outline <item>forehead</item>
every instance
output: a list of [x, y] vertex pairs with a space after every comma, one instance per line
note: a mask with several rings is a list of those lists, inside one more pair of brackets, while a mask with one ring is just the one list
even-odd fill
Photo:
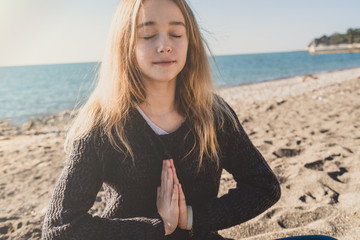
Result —
[[181, 11], [177, 5], [173, 1], [169, 0], [145, 0], [139, 10], [137, 18], [137, 25], [148, 22], [152, 22], [156, 25], [168, 24], [172, 22], [183, 22], [185, 25], [185, 20], [183, 15]]

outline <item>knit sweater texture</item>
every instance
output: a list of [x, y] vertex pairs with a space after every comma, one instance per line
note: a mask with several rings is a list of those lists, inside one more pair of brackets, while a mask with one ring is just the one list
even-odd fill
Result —
[[[257, 216], [278, 201], [280, 197], [280, 186], [274, 174], [260, 153], [252, 143], [239, 122], [235, 113], [230, 107], [239, 127], [237, 131], [228, 116], [222, 125], [218, 122], [216, 132], [219, 145], [220, 166], [205, 156], [201, 169], [197, 172], [199, 149], [198, 145], [191, 151], [197, 138], [187, 120], [175, 131], [166, 135], [157, 135], [135, 108], [130, 113], [130, 117], [125, 126], [125, 131], [134, 155], [134, 165], [130, 155], [114, 149], [106, 138], [94, 131], [85, 138], [75, 141], [71, 152], [66, 159], [66, 163], [51, 198], [43, 226], [42, 239], [111, 240], [125, 239], [129, 240], [142, 239], [157, 240], [161, 239], [182, 240], [193, 239], [200, 240], [223, 239], [216, 231], [237, 225]], [[163, 221], [157, 211], [156, 202], [157, 188], [161, 182], [162, 161], [171, 157], [174, 161], [178, 176], [183, 188], [187, 204], [193, 206], [193, 233], [177, 228], [174, 233], [165, 237]], [[217, 197], [223, 168], [232, 174], [237, 184], [235, 188], [229, 190], [227, 194]], [[88, 211], [92, 207], [100, 188], [104, 187], [106, 206], [101, 216], [92, 216]]]

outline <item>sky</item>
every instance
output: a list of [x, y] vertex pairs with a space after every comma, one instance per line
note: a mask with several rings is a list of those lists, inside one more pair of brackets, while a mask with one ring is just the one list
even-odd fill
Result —
[[[336, 32], [343, 33], [349, 28], [360, 28], [360, 18], [358, 13], [360, 8], [360, 0], [259, 0], [187, 0], [194, 12], [213, 53], [218, 55], [292, 51], [303, 50], [315, 38], [325, 35], [330, 35]], [[104, 51], [110, 25], [117, 6], [121, 0], [0, 0], [0, 66], [29, 65], [101, 61]]]

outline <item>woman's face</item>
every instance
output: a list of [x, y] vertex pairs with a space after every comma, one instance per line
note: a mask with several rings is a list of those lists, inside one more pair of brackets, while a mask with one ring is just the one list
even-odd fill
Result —
[[186, 62], [188, 45], [188, 39], [186, 32], [185, 21], [181, 11], [173, 1], [169, 0], [146, 0], [140, 9], [137, 19], [137, 37], [135, 51], [136, 60], [142, 74], [142, 81], [148, 83], [156, 81], [176, 81], [176, 77], [183, 68]]

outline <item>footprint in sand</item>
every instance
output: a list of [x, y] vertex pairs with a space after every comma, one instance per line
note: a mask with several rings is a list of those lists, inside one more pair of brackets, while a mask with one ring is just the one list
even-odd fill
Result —
[[[322, 160], [318, 160], [310, 163], [305, 164], [304, 167], [312, 170], [319, 171], [324, 171], [324, 166], [326, 162], [333, 161], [336, 157], [340, 157], [343, 155], [339, 154], [332, 154]], [[344, 167], [340, 166], [340, 162], [336, 161], [332, 163], [334, 164], [338, 167], [339, 171], [335, 171], [327, 172], [328, 176], [334, 180], [335, 181], [342, 183], [344, 183], [345, 182], [341, 180], [338, 178], [349, 171]]]
[[341, 183], [345, 183], [343, 181], [338, 178], [339, 177], [343, 175], [344, 173], [348, 172], [346, 168], [342, 167], [339, 168], [340, 171], [333, 172], [329, 172], [328, 174], [330, 178], [331, 177], [334, 180]]
[[[11, 230], [12, 226], [7, 225], [5, 226], [0, 227], [0, 234], [4, 234], [4, 235], [9, 233], [10, 232], [11, 232], [10, 228]], [[13, 229], [12, 232], [14, 231]]]
[[299, 197], [299, 200], [303, 202], [304, 203], [309, 203], [309, 204], [322, 202], [321, 203], [331, 204], [329, 205], [337, 204], [340, 194], [326, 184], [322, 184], [321, 189], [316, 189], [312, 192], [310, 191], [303, 195]]
[[299, 155], [301, 152], [301, 150], [297, 149], [285, 148], [281, 148], [277, 150], [272, 153], [274, 155], [278, 158], [287, 157], [293, 157]]
[[342, 155], [340, 154], [334, 154], [330, 155], [323, 160], [327, 161], [331, 161], [334, 160], [335, 157], [339, 157]]
[[10, 223], [6, 223], [5, 221], [5, 223], [0, 225], [0, 234], [3, 235], [1, 234], [5, 235], [11, 233], [12, 233], [16, 230], [11, 222]]
[[[340, 157], [343, 156], [339, 153], [340, 154], [332, 154], [326, 157], [322, 160], [322, 159], [309, 163], [305, 164], [304, 167], [310, 169], [320, 171], [324, 171], [324, 168], [323, 168], [326, 161], [333, 161], [336, 157]], [[335, 164], [336, 166], [336, 161]]]
[[273, 209], [269, 211], [265, 214], [265, 216], [267, 219], [271, 219], [275, 214], [276, 213], [278, 212], [278, 209]]
[[324, 161], [322, 160], [318, 160], [310, 163], [305, 164], [304, 167], [310, 169], [318, 171], [323, 171], [324, 169], [323, 170]]
[[334, 212], [332, 208], [330, 207], [325, 206], [323, 207], [319, 207], [312, 211], [308, 211], [304, 212], [303, 211], [289, 212], [282, 213], [280, 217], [277, 222], [280, 227], [285, 229], [301, 227], [305, 226], [311, 223], [321, 219], [326, 219], [330, 217], [333, 213]]

